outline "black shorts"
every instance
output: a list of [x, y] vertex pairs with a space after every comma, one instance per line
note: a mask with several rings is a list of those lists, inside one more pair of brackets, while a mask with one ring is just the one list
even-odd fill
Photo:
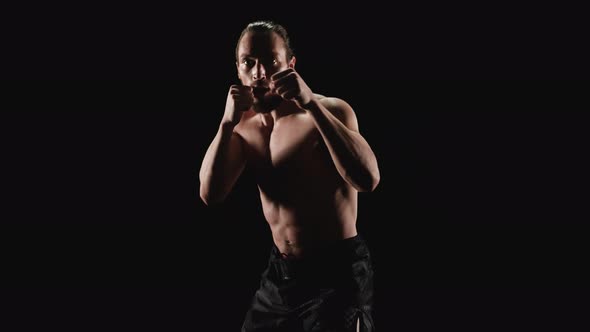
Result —
[[373, 268], [369, 250], [364, 239], [358, 236], [343, 240], [334, 245], [301, 259], [286, 258], [282, 257], [277, 247], [273, 245], [267, 268], [262, 272], [260, 286], [254, 296], [242, 327], [242, 332], [351, 332], [356, 331], [357, 319], [360, 323], [360, 332], [374, 332], [373, 311]]

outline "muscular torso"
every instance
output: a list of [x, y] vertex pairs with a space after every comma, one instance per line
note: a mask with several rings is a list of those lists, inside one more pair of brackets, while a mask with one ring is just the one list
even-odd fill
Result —
[[270, 226], [274, 242], [284, 255], [302, 256], [316, 248], [338, 240], [356, 236], [357, 191], [339, 175], [321, 136], [309, 114], [302, 112], [273, 117], [269, 114], [258, 114], [250, 111], [245, 113], [236, 131], [244, 140], [248, 165], [256, 176], [264, 215]]

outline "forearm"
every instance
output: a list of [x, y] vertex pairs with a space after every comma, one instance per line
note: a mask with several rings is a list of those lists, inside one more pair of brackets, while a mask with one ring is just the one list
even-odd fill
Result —
[[241, 139], [238, 135], [233, 133], [233, 126], [220, 125], [218, 132], [209, 147], [204, 157], [199, 174], [200, 184], [200, 195], [203, 201], [208, 204], [221, 202], [228, 194], [245, 166], [245, 162], [243, 148], [240, 141]]
[[370, 146], [361, 134], [348, 128], [322, 105], [318, 101], [314, 100], [306, 106], [313, 119], [326, 145], [338, 171], [345, 181], [349, 183], [359, 191], [373, 191], [379, 182], [380, 177], [377, 160]]

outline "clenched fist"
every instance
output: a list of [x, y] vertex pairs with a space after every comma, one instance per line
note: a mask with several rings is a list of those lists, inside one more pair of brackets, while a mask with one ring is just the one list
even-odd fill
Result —
[[251, 86], [232, 85], [228, 93], [225, 110], [224, 116], [222, 122], [234, 126], [238, 124], [241, 118], [243, 112], [247, 111], [252, 107], [254, 99]]
[[298, 107], [302, 108], [310, 102], [314, 97], [313, 93], [297, 72], [294, 69], [291, 68], [275, 74], [271, 78], [271, 87], [274, 92], [285, 99], [294, 101]]

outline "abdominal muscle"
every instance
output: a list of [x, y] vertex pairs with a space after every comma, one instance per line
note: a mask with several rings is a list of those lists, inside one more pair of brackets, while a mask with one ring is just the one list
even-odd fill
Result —
[[335, 197], [334, 203], [317, 203], [321, 201], [309, 197], [303, 201], [292, 200], [288, 205], [279, 203], [270, 199], [261, 189], [261, 198], [264, 215], [270, 227], [274, 243], [282, 254], [289, 257], [301, 257], [311, 254], [315, 250], [341, 240], [357, 236], [356, 223], [356, 191], [349, 192], [351, 197]]

